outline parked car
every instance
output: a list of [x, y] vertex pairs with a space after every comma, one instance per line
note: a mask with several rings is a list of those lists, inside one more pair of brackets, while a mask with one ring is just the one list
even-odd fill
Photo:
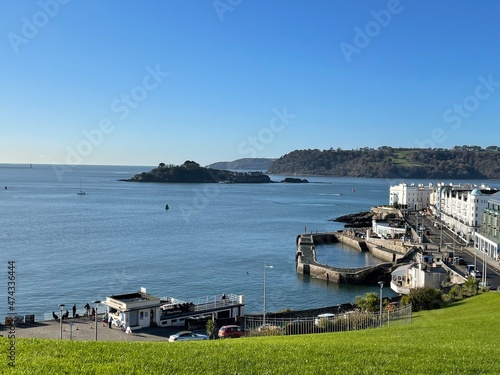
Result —
[[204, 340], [208, 340], [208, 336], [203, 334], [198, 334], [191, 331], [181, 331], [176, 334], [169, 336], [168, 342], [187, 341], [193, 341]]
[[335, 314], [331, 313], [326, 313], [318, 315], [315, 319], [315, 324], [317, 327], [320, 323], [322, 319], [325, 319], [329, 321], [333, 321], [335, 318]]
[[453, 259], [453, 263], [456, 265], [464, 265], [466, 264], [464, 259], [460, 257], [454, 257]]
[[245, 333], [244, 329], [237, 325], [227, 325], [221, 327], [218, 332], [218, 336], [221, 338], [236, 338], [241, 337], [245, 335]]

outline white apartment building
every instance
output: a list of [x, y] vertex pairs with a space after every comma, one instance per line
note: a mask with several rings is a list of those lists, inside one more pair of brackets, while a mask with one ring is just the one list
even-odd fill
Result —
[[483, 184], [479, 186], [470, 184], [458, 185], [439, 183], [430, 196], [430, 207], [435, 217], [440, 218], [443, 224], [467, 243], [471, 243], [474, 241], [475, 233], [481, 226], [481, 217], [484, 209], [487, 207], [489, 198], [498, 191], [496, 189], [492, 189]]
[[434, 189], [432, 182], [427, 186], [423, 184], [419, 184], [411, 183], [409, 186], [405, 183], [400, 183], [399, 185], [391, 186], [390, 189], [389, 205], [399, 205], [401, 209], [414, 210], [421, 210], [430, 206], [430, 196]]

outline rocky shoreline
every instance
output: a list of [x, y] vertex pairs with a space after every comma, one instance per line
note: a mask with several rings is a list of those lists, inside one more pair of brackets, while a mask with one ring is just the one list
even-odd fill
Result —
[[369, 211], [366, 211], [357, 213], [345, 215], [338, 217], [334, 219], [330, 219], [330, 221], [341, 222], [347, 223], [343, 226], [346, 228], [353, 228], [372, 227], [372, 220], [375, 214]]

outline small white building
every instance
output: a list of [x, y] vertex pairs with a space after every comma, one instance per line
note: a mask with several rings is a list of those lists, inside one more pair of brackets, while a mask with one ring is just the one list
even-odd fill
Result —
[[406, 226], [399, 227], [392, 224], [387, 221], [379, 220], [372, 220], [372, 232], [383, 238], [388, 238], [392, 239], [401, 238], [405, 236], [406, 230]]
[[[409, 294], [412, 289], [427, 287], [430, 287], [440, 289], [443, 281], [445, 281], [448, 276], [447, 271], [439, 265], [439, 262], [434, 262], [432, 255], [424, 255], [422, 261], [417, 262], [399, 267], [391, 273], [391, 289], [400, 294]], [[424, 261], [426, 259], [428, 263]]]
[[136, 292], [125, 294], [108, 296], [103, 304], [107, 306], [108, 314], [116, 321], [119, 326], [129, 327], [133, 330], [153, 326], [187, 326], [191, 323], [203, 322], [210, 318], [219, 319], [238, 319], [244, 316], [244, 295], [224, 294], [221, 296], [213, 296], [201, 298], [196, 302], [188, 301], [184, 301], [171, 297], [156, 297], [146, 293], [146, 288], [141, 288], [141, 292]]
[[158, 316], [157, 312], [160, 306], [160, 298], [152, 296], [146, 293], [145, 290], [141, 290], [141, 292], [129, 293], [128, 294], [116, 295], [106, 297], [106, 301], [104, 303], [108, 309], [108, 314], [115, 319], [121, 324], [123, 322], [125, 326], [131, 327], [131, 329], [145, 328], [151, 326], [153, 322], [156, 323], [155, 317]]

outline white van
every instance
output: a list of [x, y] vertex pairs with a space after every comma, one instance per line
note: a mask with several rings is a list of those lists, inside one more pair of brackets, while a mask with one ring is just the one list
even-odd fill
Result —
[[473, 270], [474, 272], [475, 266], [473, 265], [466, 265], [466, 274], [469, 275], [470, 275]]

